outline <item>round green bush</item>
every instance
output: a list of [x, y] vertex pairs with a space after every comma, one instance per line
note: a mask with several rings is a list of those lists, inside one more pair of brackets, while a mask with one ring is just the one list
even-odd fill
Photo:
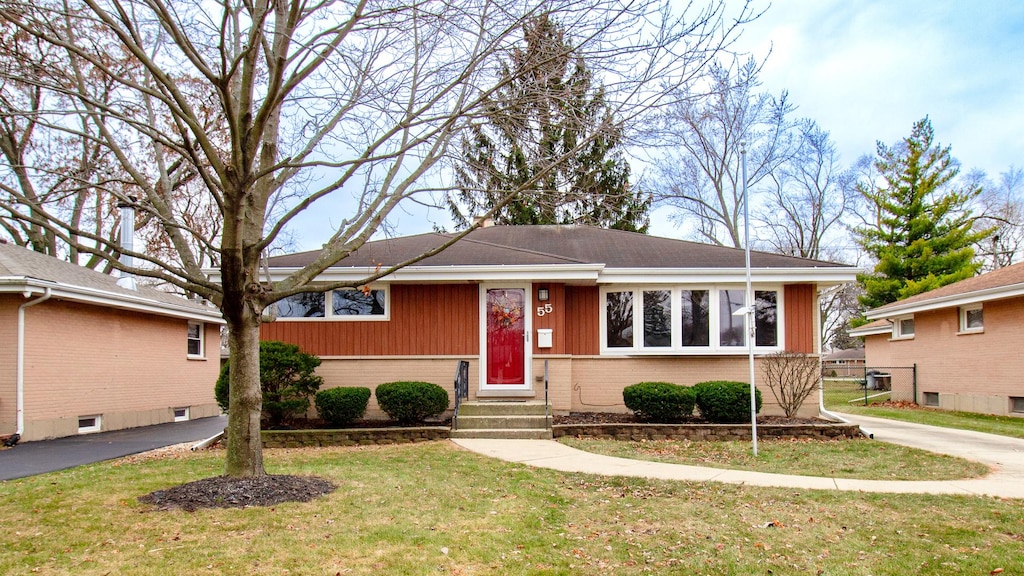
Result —
[[623, 399], [626, 407], [633, 411], [635, 416], [639, 419], [650, 422], [668, 423], [677, 422], [692, 414], [695, 402], [695, 397], [693, 391], [687, 387], [666, 382], [642, 382], [623, 388]]
[[449, 398], [447, 391], [434, 383], [411, 381], [399, 381], [382, 384], [377, 387], [375, 393], [379, 407], [392, 419], [402, 424], [420, 423], [429, 418], [438, 416], [448, 408]]
[[[693, 388], [696, 398], [696, 405], [703, 418], [714, 423], [739, 423], [751, 420], [750, 407], [750, 383], [731, 381], [710, 381], [696, 384]], [[755, 408], [758, 413], [762, 406], [762, 399], [760, 390], [755, 390]]]
[[358, 418], [362, 417], [365, 412], [372, 391], [365, 387], [339, 387], [319, 391], [314, 398], [316, 408], [319, 416], [333, 426], [340, 427], [345, 425]]
[[[302, 414], [309, 408], [311, 398], [317, 391], [324, 381], [314, 371], [322, 362], [317, 356], [303, 352], [297, 345], [276, 341], [262, 341], [260, 345], [260, 380], [262, 395], [262, 410], [261, 419], [269, 426], [278, 426], [287, 418]], [[215, 384], [215, 399], [221, 409], [226, 413], [229, 409], [230, 377], [230, 363], [225, 363]]]

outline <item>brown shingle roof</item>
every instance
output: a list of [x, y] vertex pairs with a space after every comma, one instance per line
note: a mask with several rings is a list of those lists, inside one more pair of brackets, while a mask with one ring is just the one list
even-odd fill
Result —
[[[439, 254], [417, 263], [422, 266], [585, 264], [604, 264], [606, 268], [673, 268], [686, 269], [743, 268], [745, 264], [744, 250], [672, 239], [636, 233], [585, 226], [492, 226], [475, 230], [462, 240]], [[352, 267], [396, 264], [415, 256], [450, 239], [452, 235], [432, 233], [370, 242], [336, 265], [340, 267]], [[753, 251], [751, 255], [751, 266], [757, 268], [837, 268], [845, 265], [827, 262]], [[268, 261], [272, 267], [300, 267], [314, 260], [320, 251], [314, 251], [273, 257]]]
[[0, 278], [16, 281], [38, 280], [70, 287], [74, 287], [103, 292], [115, 296], [149, 301], [184, 309], [190, 309], [200, 314], [211, 314], [212, 308], [173, 294], [140, 286], [137, 290], [131, 290], [117, 285], [117, 278], [9, 243], [0, 242]]
[[925, 304], [930, 301], [958, 296], [988, 290], [1011, 287], [1019, 285], [1024, 287], [1024, 262], [1022, 262], [989, 272], [898, 301], [877, 308], [871, 311], [872, 315], [883, 313], [888, 309], [899, 308], [914, 304]]

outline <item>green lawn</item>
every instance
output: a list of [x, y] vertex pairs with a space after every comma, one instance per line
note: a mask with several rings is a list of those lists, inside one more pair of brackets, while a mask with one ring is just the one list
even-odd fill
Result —
[[220, 509], [195, 512], [157, 511], [137, 502], [138, 495], [220, 473], [224, 452], [182, 453], [160, 459], [130, 459], [0, 483], [0, 574], [247, 574], [412, 574], [487, 575], [524, 574], [814, 574], [875, 575], [1024, 573], [1024, 507], [1020, 502], [981, 497], [865, 494], [610, 478], [533, 469], [468, 453], [447, 442], [382, 447], [281, 450], [266, 450], [268, 470], [275, 474], [315, 474], [332, 480], [339, 489], [317, 501], [256, 509]]
[[620, 457], [719, 468], [752, 470], [760, 472], [843, 478], [894, 480], [946, 480], [982, 476], [989, 471], [985, 465], [958, 458], [866, 439], [837, 440], [761, 440], [758, 444], [758, 457], [753, 456], [750, 442], [730, 441], [726, 442], [648, 441], [635, 442], [564, 437], [559, 441], [585, 451]]

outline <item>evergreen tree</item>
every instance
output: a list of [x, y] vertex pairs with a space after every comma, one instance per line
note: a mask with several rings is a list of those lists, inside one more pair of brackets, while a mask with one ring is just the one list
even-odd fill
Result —
[[973, 245], [989, 232], [972, 230], [973, 220], [967, 206], [982, 190], [975, 185], [956, 186], [954, 182], [959, 170], [948, 148], [935, 143], [931, 123], [927, 117], [914, 124], [912, 134], [891, 148], [879, 142], [874, 168], [879, 178], [877, 185], [862, 183], [857, 188], [867, 201], [875, 221], [855, 229], [859, 243], [877, 262], [873, 273], [860, 275], [857, 279], [865, 290], [859, 301], [867, 308], [873, 308], [937, 288], [975, 275], [981, 267], [974, 259]]
[[485, 115], [470, 126], [470, 136], [462, 141], [463, 163], [457, 167], [458, 188], [449, 199], [449, 207], [458, 228], [468, 227], [474, 215], [482, 214], [505, 202], [492, 217], [496, 223], [514, 225], [579, 223], [646, 233], [651, 200], [629, 186], [630, 168], [621, 151], [623, 131], [605, 101], [604, 87], [594, 84], [593, 75], [582, 58], [575, 55], [562, 27], [545, 14], [531, 20], [523, 27], [525, 46], [513, 48], [509, 61], [502, 62], [497, 86], [489, 99]]

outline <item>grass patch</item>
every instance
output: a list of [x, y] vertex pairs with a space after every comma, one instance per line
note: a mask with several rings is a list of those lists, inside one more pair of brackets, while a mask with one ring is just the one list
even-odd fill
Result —
[[[967, 412], [957, 412], [917, 406], [912, 404], [881, 405], [890, 398], [888, 394], [868, 399], [865, 406], [864, 398], [865, 392], [854, 379], [842, 379], [826, 378], [823, 399], [827, 410], [878, 417], [936, 426], [982, 432], [1017, 438], [1024, 438], [1024, 417], [1000, 416]], [[878, 390], [868, 390], [869, 395], [879, 394]]]
[[565, 437], [558, 440], [567, 445], [589, 452], [634, 459], [771, 473], [878, 480], [949, 480], [981, 476], [989, 471], [985, 465], [958, 458], [866, 439], [820, 440], [758, 440], [758, 457], [753, 456], [750, 442], [731, 441], [715, 442], [701, 442], [664, 440], [635, 442]]
[[121, 460], [0, 483], [0, 574], [348, 574], [448, 575], [587, 574], [843, 574], [847, 575], [985, 573], [1001, 568], [1005, 574], [1024, 573], [1024, 509], [1019, 502], [984, 497], [863, 494], [612, 478], [533, 469], [465, 452], [446, 442], [384, 447], [266, 450], [266, 461], [271, 474], [322, 475], [340, 488], [317, 501], [254, 509], [211, 509], [195, 512], [157, 511], [136, 501], [144, 493], [221, 473], [224, 453], [218, 451], [156, 459]]
[[854, 405], [838, 406], [828, 408], [840, 412], [845, 412], [935, 426], [982, 432], [1017, 438], [1024, 438], [1024, 418], [964, 412], [957, 412], [921, 407], [902, 407], [879, 405]]

